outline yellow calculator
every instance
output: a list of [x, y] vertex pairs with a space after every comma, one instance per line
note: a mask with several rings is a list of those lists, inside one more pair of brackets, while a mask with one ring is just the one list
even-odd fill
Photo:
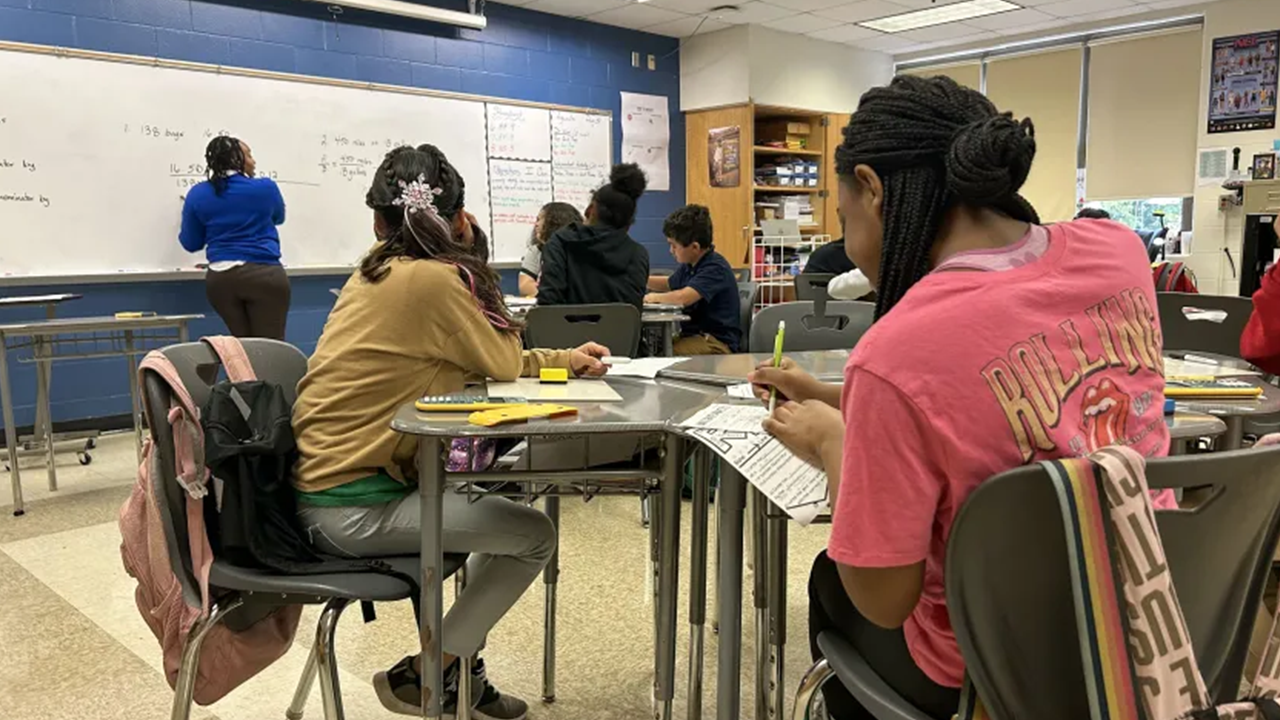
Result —
[[481, 395], [448, 395], [444, 396], [423, 396], [415, 402], [416, 409], [422, 412], [472, 412], [497, 409], [529, 404], [527, 398], [510, 396], [506, 397]]

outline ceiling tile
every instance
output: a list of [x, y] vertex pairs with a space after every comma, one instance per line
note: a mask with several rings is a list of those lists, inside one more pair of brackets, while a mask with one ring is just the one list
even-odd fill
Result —
[[1055, 17], [1033, 9], [1024, 9], [964, 20], [966, 24], [983, 29], [999, 31], [1042, 23], [1055, 21]]
[[642, 29], [663, 23], [671, 22], [685, 18], [685, 14], [644, 4], [637, 4], [633, 3], [587, 16], [587, 20], [623, 27], [635, 29]]
[[810, 33], [807, 36], [823, 40], [840, 43], [849, 43], [860, 40], [879, 36], [883, 33], [853, 24], [848, 24]]
[[883, 0], [860, 0], [855, 2], [829, 9], [815, 12], [819, 15], [845, 22], [859, 22], [909, 12], [909, 8]]
[[1202, 0], [1148, 0], [1145, 4], [1154, 9], [1163, 9], [1183, 7], [1190, 5], [1198, 5], [1203, 4]]
[[710, 17], [723, 22], [734, 24], [762, 23], [793, 15], [795, 11], [756, 0], [756, 1], [736, 3], [737, 12], [719, 13], [707, 13]]
[[[963, 0], [889, 0], [895, 4], [904, 6], [908, 11], [913, 10], [925, 9], [953, 4], [964, 1]], [[1020, 0], [1009, 0], [1017, 4], [1021, 4]]]
[[681, 38], [689, 38], [695, 31], [700, 36], [730, 27], [730, 25], [702, 16], [690, 16], [680, 19], [646, 27], [644, 31], [663, 35]]
[[918, 43], [926, 43], [947, 40], [953, 40], [977, 34], [983, 34], [982, 30], [961, 22], [953, 22], [908, 31], [896, 34]]
[[525, 6], [526, 9], [572, 17], [581, 17], [607, 9], [622, 7], [628, 4], [628, 0], [535, 0], [530, 4]]
[[513, 6], [527, 6], [536, 1], [537, 0], [504, 0], [501, 4]]
[[[1076, 18], [1085, 15], [1120, 9], [1127, 7], [1134, 7], [1135, 3], [1125, 0], [1064, 0], [1057, 2], [1036, 6], [1037, 10], [1059, 17], [1070, 18]], [[1140, 6], [1135, 10], [1141, 10]]]
[[849, 43], [860, 48], [879, 52], [894, 53], [909, 52], [920, 44], [909, 39], [896, 35], [883, 34], [878, 37], [862, 39]]
[[1007, 36], [1022, 35], [1032, 33], [1043, 34], [1051, 36], [1061, 29], [1069, 26], [1075, 24], [1071, 19], [1053, 18], [1052, 19], [1025, 26], [1000, 30], [996, 31], [1001, 35]]
[[787, 32], [804, 34], [833, 28], [842, 24], [837, 21], [812, 14], [804, 13], [768, 22], [761, 23], [766, 27], [776, 30]]
[[848, 5], [852, 0], [767, 0], [772, 4], [794, 10], [808, 12], [826, 9], [842, 5]]
[[731, 4], [741, 4], [728, 0], [645, 0], [649, 5], [693, 15], [704, 13], [715, 7]]

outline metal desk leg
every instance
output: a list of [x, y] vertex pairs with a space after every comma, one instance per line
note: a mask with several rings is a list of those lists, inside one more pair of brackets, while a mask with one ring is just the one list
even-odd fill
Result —
[[754, 559], [753, 578], [753, 601], [755, 625], [755, 720], [768, 720], [771, 694], [770, 688], [771, 668], [770, 656], [769, 567], [766, 551], [768, 547], [768, 528], [765, 514], [770, 502], [752, 486], [748, 491], [750, 496], [749, 509], [752, 539], [751, 555]]
[[128, 330], [124, 332], [128, 372], [131, 404], [131, 411], [135, 440], [135, 450], [138, 461], [141, 462], [142, 455], [143, 419], [140, 404], [138, 380], [138, 359], [135, 354], [135, 340], [133, 331]]
[[33, 353], [36, 361], [37, 387], [37, 439], [44, 441], [47, 455], [47, 478], [50, 491], [57, 491], [56, 450], [52, 427], [50, 393], [50, 380], [52, 364], [44, 361], [51, 355], [48, 343], [44, 340], [37, 338], [34, 341]]
[[660, 496], [660, 541], [661, 559], [659, 569], [659, 598], [658, 611], [659, 623], [656, 686], [661, 720], [672, 719], [675, 683], [680, 517], [681, 509], [685, 440], [673, 434], [668, 434], [665, 439], [664, 478]]
[[560, 496], [549, 493], [545, 498], [545, 511], [556, 529], [556, 548], [544, 569], [543, 576], [545, 589], [543, 683], [542, 697], [544, 702], [554, 702], [556, 693], [556, 677], [555, 673], [556, 657], [556, 636], [557, 590], [559, 570]]
[[720, 624], [717, 677], [717, 720], [740, 720], [741, 688], [741, 637], [743, 566], [743, 515], [746, 484], [739, 472], [727, 463], [721, 463], [720, 481], [717, 492], [717, 509], [720, 519], [720, 534], [717, 548], [720, 559], [720, 570], [717, 593]]
[[187, 321], [181, 321], [178, 326], [178, 332], [179, 342], [184, 344], [190, 341], [189, 330], [189, 326]]
[[420, 481], [419, 485], [421, 528], [421, 602], [420, 631], [422, 678], [426, 700], [423, 705], [423, 717], [437, 720], [442, 717], [441, 697], [443, 692], [441, 630], [443, 619], [443, 562], [442, 529], [444, 474], [443, 442], [439, 437], [419, 437], [417, 460]]
[[1245, 418], [1239, 415], [1227, 416], [1222, 418], [1226, 425], [1226, 431], [1223, 437], [1223, 446], [1225, 450], [1237, 450], [1243, 447], [1244, 424]]
[[663, 323], [663, 329], [664, 357], [674, 357], [674, 337], [677, 325], [676, 323]]
[[786, 688], [784, 671], [787, 622], [787, 576], [788, 518], [774, 503], [766, 503], [768, 515], [767, 523], [768, 609], [770, 628], [769, 645], [772, 665], [770, 709], [773, 720], [782, 720], [785, 716], [785, 706]]
[[706, 615], [708, 528], [710, 496], [710, 481], [712, 464], [711, 451], [706, 448], [700, 448], [694, 458], [691, 541], [689, 622], [690, 626], [689, 669], [687, 720], [702, 720], [703, 689], [704, 639]]
[[13, 410], [7, 352], [7, 344], [4, 337], [0, 335], [0, 403], [4, 428], [6, 447], [11, 476], [13, 507], [13, 516], [21, 516], [25, 512], [21, 485], [18, 450], [18, 435], [16, 429]]

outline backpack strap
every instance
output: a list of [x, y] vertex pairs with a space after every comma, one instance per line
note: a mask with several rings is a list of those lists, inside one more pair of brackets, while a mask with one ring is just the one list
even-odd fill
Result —
[[1155, 285], [1158, 292], [1167, 292], [1171, 290], [1170, 281], [1170, 263], [1166, 262], [1160, 262], [1155, 267]]
[[214, 352], [218, 356], [229, 378], [232, 383], [255, 381], [257, 377], [240, 340], [231, 336], [209, 336], [202, 339]]

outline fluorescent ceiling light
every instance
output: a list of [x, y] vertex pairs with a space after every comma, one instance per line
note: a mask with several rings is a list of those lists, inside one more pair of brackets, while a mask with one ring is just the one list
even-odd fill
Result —
[[487, 19], [481, 15], [444, 9], [397, 0], [309, 0], [320, 4], [355, 8], [380, 13], [395, 15], [475, 29], [484, 29], [487, 25]]
[[967, 0], [967, 1], [860, 22], [860, 26], [887, 33], [896, 33], [1001, 13], [1021, 9], [1021, 6], [1006, 0]]

